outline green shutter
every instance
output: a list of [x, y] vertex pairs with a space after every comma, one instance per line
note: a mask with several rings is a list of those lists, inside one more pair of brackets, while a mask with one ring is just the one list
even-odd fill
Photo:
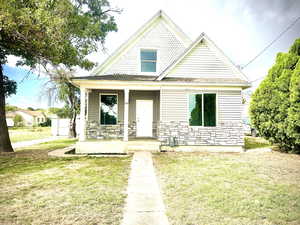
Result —
[[189, 97], [189, 125], [192, 126], [202, 126], [202, 94], [190, 94]]
[[204, 94], [204, 126], [216, 126], [216, 94]]

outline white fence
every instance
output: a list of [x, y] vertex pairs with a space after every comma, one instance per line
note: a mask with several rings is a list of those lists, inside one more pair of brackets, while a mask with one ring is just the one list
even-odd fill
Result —
[[[51, 121], [51, 134], [54, 136], [68, 136], [69, 134], [70, 119], [52, 118]], [[79, 118], [77, 118], [76, 123], [76, 131], [78, 137], [80, 130], [80, 125]]]

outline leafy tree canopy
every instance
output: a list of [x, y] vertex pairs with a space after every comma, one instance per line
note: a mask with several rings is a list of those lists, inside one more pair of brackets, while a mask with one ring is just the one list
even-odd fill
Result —
[[3, 79], [4, 83], [3, 81], [4, 85], [4, 93], [5, 97], [7, 97], [13, 94], [16, 94], [17, 87], [17, 83], [15, 81], [11, 80], [6, 76], [3, 76], [4, 80]]
[[5, 108], [6, 112], [13, 112], [18, 110], [18, 107], [16, 106], [9, 105], [5, 105]]
[[103, 43], [108, 32], [118, 30], [113, 16], [109, 13], [117, 10], [111, 8], [109, 2], [105, 0], [25, 0], [0, 0], [0, 64], [5, 63], [7, 55], [12, 55], [19, 56], [23, 59], [17, 64], [33, 67], [37, 64], [45, 65], [50, 62], [55, 65], [62, 64], [69, 66], [80, 66], [89, 70], [94, 64], [84, 57], [93, 51], [97, 50], [98, 42]]
[[267, 76], [256, 90], [251, 99], [250, 111], [251, 121], [255, 128], [257, 128], [261, 135], [273, 143], [279, 144], [282, 149], [288, 151], [292, 151], [300, 153], [300, 39], [297, 39], [291, 47], [288, 53], [278, 53], [275, 64], [269, 71]]

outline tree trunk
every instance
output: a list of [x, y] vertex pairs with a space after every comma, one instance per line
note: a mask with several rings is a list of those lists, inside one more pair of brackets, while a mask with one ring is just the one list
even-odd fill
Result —
[[70, 120], [70, 126], [69, 133], [69, 137], [74, 138], [76, 138], [77, 134], [76, 133], [76, 119], [77, 117], [75, 109], [72, 115], [72, 118]]
[[13, 150], [9, 136], [7, 124], [6, 120], [5, 105], [5, 98], [4, 87], [4, 83], [3, 68], [1, 63], [0, 66], [0, 152], [13, 152]]

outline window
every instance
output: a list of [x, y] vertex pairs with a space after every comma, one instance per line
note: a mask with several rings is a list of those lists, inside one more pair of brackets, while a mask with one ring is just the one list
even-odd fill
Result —
[[216, 94], [206, 93], [204, 94], [190, 94], [189, 97], [189, 125], [192, 126], [216, 126]]
[[100, 97], [100, 111], [101, 109], [100, 116], [100, 124], [103, 125], [116, 125], [117, 123], [118, 112], [117, 99], [117, 95], [115, 94], [101, 94]]
[[141, 72], [156, 72], [157, 56], [157, 51], [155, 50], [141, 50], [140, 54], [141, 66]]

